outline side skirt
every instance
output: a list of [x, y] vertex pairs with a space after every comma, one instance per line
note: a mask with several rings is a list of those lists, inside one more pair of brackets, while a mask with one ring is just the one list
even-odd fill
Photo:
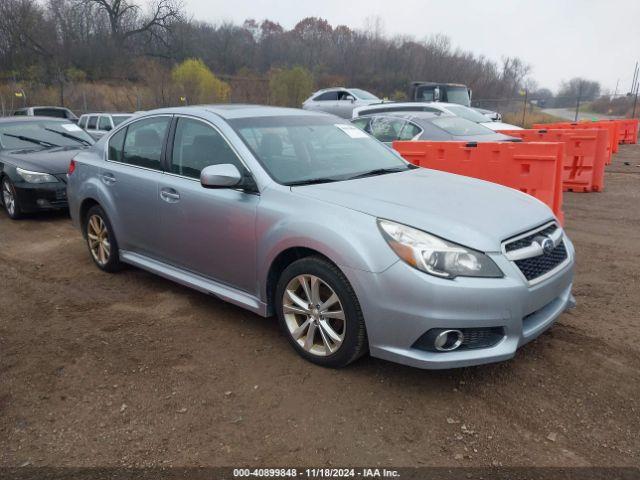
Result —
[[153, 273], [183, 285], [194, 289], [204, 293], [213, 295], [223, 300], [244, 308], [264, 317], [267, 316], [267, 305], [254, 296], [242, 291], [214, 281], [210, 279], [158, 261], [142, 255], [128, 251], [120, 250], [120, 259], [124, 262]]

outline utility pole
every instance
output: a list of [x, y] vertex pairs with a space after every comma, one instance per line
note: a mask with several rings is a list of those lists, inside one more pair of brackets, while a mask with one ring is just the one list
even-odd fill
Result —
[[640, 81], [637, 81], [635, 87], [635, 92], [633, 108], [632, 114], [631, 118], [635, 118], [636, 112], [637, 103], [638, 99], [638, 91], [640, 87]]
[[620, 79], [618, 78], [614, 92], [613, 99], [615, 99], [617, 95], [619, 83], [620, 81]]
[[523, 112], [522, 123], [522, 127], [525, 128], [525, 120], [527, 105], [528, 93], [528, 89], [525, 88], [524, 93], [524, 99]]
[[578, 121], [579, 112], [580, 102], [582, 94], [583, 83], [580, 79], [579, 86], [578, 96], [577, 100], [576, 109], [574, 122]]

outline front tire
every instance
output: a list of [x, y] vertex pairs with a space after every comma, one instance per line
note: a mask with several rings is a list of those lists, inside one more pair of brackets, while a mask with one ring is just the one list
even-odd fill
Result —
[[353, 362], [367, 352], [368, 348], [366, 331], [362, 312], [356, 295], [345, 276], [335, 265], [320, 257], [307, 257], [294, 262], [285, 269], [278, 282], [275, 296], [277, 314], [281, 328], [296, 351], [307, 360], [324, 367], [341, 368]]
[[108, 217], [100, 206], [96, 205], [89, 209], [85, 218], [85, 232], [87, 244], [91, 257], [95, 264], [102, 270], [108, 272], [115, 272], [123, 268], [119, 258], [119, 251], [117, 241]]
[[9, 178], [5, 176], [2, 179], [0, 186], [2, 201], [5, 210], [10, 218], [16, 220], [22, 218], [23, 214], [19, 204], [14, 185]]

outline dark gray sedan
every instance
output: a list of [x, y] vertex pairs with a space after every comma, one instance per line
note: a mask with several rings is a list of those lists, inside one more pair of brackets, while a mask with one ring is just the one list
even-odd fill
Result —
[[500, 142], [504, 141], [517, 142], [522, 140], [493, 131], [484, 126], [461, 117], [433, 112], [411, 111], [413, 112], [390, 112], [378, 115], [368, 115], [355, 118], [352, 123], [381, 141], [389, 144], [394, 141], [401, 140], [461, 141], [468, 142]]
[[24, 214], [42, 210], [67, 209], [66, 176], [71, 158], [77, 154], [79, 150], [91, 146], [94, 142], [90, 136], [75, 124], [68, 120], [40, 117], [9, 117], [0, 120], [0, 184], [2, 204], [10, 218], [15, 219], [19, 218]]

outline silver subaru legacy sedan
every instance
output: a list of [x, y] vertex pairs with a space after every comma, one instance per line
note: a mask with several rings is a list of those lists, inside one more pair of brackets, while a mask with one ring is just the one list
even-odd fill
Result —
[[508, 188], [471, 178], [415, 167], [360, 129], [332, 115], [295, 109], [242, 105], [216, 105], [164, 109], [144, 113], [115, 128], [91, 148], [78, 154], [68, 168], [68, 197], [73, 221], [82, 230], [93, 262], [105, 272], [116, 272], [125, 262], [266, 316], [276, 315], [291, 345], [304, 358], [322, 366], [343, 367], [368, 352], [373, 356], [421, 368], [451, 368], [505, 360], [514, 356], [517, 348], [540, 335], [573, 303], [572, 289], [574, 248], [550, 210], [535, 198]]

